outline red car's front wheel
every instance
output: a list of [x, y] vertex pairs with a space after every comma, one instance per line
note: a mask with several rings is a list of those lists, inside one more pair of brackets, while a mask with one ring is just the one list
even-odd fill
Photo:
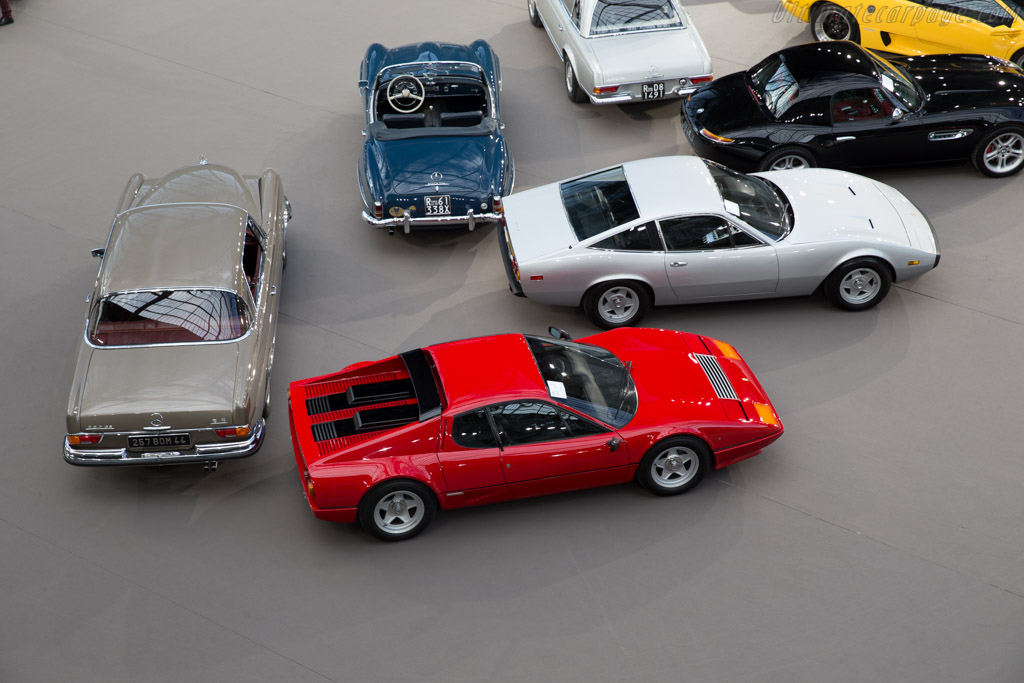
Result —
[[640, 482], [653, 493], [664, 496], [681, 494], [697, 486], [711, 467], [710, 451], [702, 441], [692, 437], [672, 437], [656, 444], [645, 454], [639, 466], [637, 476]]

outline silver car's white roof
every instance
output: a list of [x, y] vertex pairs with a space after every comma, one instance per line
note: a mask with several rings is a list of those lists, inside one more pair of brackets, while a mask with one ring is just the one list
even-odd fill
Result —
[[695, 156], [665, 156], [623, 163], [622, 167], [642, 218], [655, 218], [684, 213], [723, 213], [723, 203], [721, 195], [704, 161]]

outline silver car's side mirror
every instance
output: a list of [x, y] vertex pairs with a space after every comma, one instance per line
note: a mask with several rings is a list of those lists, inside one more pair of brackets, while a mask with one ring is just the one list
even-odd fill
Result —
[[893, 110], [892, 117], [893, 122], [899, 122], [904, 116], [904, 112], [898, 107]]
[[95, 248], [91, 250], [92, 257], [96, 258], [102, 258], [105, 253], [105, 248]]
[[549, 326], [548, 331], [550, 336], [556, 339], [559, 339], [567, 341], [572, 341], [571, 336], [565, 331], [561, 329], [554, 326]]

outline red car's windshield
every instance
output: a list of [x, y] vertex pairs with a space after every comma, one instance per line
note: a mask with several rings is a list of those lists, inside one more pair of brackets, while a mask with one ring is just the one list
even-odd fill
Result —
[[527, 341], [552, 399], [612, 426], [617, 429], [625, 426], [636, 413], [638, 401], [636, 389], [627, 367], [613, 354], [602, 348], [595, 346], [525, 335]]

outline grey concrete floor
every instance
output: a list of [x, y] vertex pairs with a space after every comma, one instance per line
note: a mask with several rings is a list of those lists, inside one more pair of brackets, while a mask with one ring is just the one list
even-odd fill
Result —
[[[786, 436], [758, 457], [716, 474], [690, 495], [660, 500], [628, 485], [441, 515], [427, 533], [407, 544], [379, 544], [354, 528], [317, 521], [308, 512], [290, 453], [284, 382], [444, 339], [559, 325], [580, 336], [592, 330], [578, 311], [541, 306], [508, 295], [493, 229], [390, 237], [361, 223], [354, 171], [362, 118], [354, 80], [366, 44], [486, 38], [503, 58], [506, 129], [522, 189], [623, 160], [689, 151], [678, 124], [678, 105], [598, 108], [573, 105], [563, 96], [560, 65], [543, 32], [530, 26], [521, 0], [303, 0], [185, 0], [173, 3], [53, 0], [17, 0], [15, 25], [0, 28], [0, 611], [0, 681], [879, 681], [1023, 681], [1024, 659], [1024, 467], [1021, 463], [1021, 257], [1024, 247], [1020, 210], [1024, 178], [990, 181], [965, 164], [873, 172], [917, 202], [933, 221], [944, 251], [941, 268], [895, 289], [880, 307], [857, 315], [840, 312], [816, 298], [658, 309], [646, 323], [708, 334], [734, 343], [759, 375], [787, 425]], [[262, 452], [211, 474], [189, 469], [74, 469], [60, 458], [64, 411], [77, 341], [97, 263], [88, 250], [104, 243], [119, 192], [134, 171], [154, 176], [198, 160], [200, 153], [250, 174], [271, 165], [281, 172], [295, 209], [279, 327], [272, 416]], [[776, 20], [770, 0], [689, 4], [721, 75], [750, 65], [773, 49], [810, 39], [805, 25]]]

